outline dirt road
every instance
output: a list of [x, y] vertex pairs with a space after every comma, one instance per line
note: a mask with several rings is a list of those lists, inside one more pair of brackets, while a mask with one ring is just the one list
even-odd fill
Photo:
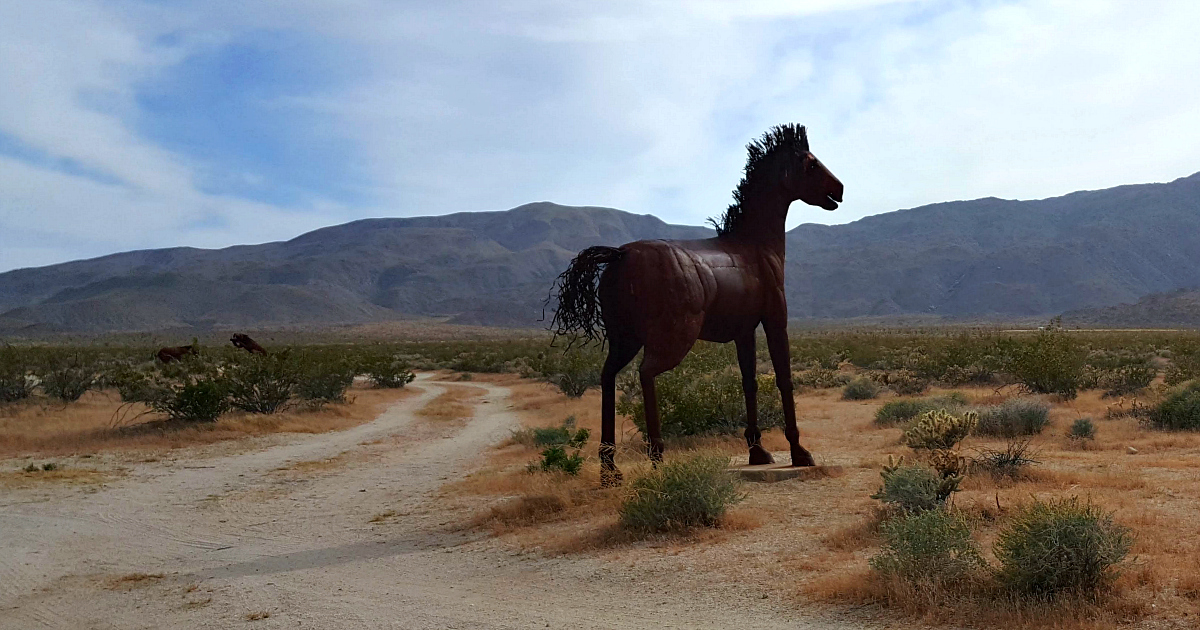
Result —
[[256, 448], [222, 455], [211, 452], [134, 465], [124, 476], [91, 493], [67, 488], [45, 492], [13, 491], [0, 495], [0, 628], [408, 628], [804, 628], [825, 629], [859, 627], [798, 614], [789, 603], [767, 598], [753, 586], [716, 582], [702, 571], [662, 571], [592, 558], [546, 558], [534, 553], [516, 553], [476, 533], [455, 531], [464, 514], [438, 502], [436, 489], [481, 465], [484, 450], [518, 424], [503, 387], [473, 383], [486, 390], [469, 422], [460, 425], [432, 424], [413, 413], [448, 387], [424, 374], [414, 385], [424, 391], [395, 404], [373, 422], [342, 432], [261, 441]]

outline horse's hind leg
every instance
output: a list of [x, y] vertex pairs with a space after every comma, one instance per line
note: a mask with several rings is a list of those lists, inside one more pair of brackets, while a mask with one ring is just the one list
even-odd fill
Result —
[[761, 433], [758, 425], [757, 402], [757, 393], [758, 389], [756, 367], [755, 334], [753, 330], [749, 334], [735, 340], [747, 412], [745, 437], [749, 450], [749, 464], [757, 465], [774, 463], [773, 456], [761, 446]]
[[626, 338], [611, 337], [609, 352], [601, 373], [602, 407], [601, 443], [599, 453], [601, 464], [601, 485], [605, 487], [620, 486], [622, 479], [622, 475], [615, 465], [615, 381], [618, 374], [636, 355], [641, 348], [641, 344]]

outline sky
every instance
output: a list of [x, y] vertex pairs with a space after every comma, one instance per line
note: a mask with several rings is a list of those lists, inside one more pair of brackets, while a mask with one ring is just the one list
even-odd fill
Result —
[[613, 207], [696, 226], [723, 211], [741, 174], [747, 142], [777, 123], [806, 124], [813, 152], [845, 183], [845, 203], [834, 213], [794, 203], [787, 224], [848, 222], [873, 214], [944, 201], [988, 197], [1031, 199], [1131, 183], [1165, 182], [1200, 171], [1200, 69], [1200, 2], [1181, 1], [869, 0], [562, 2], [404, 2], [392, 0], [41, 0], [0, 2], [0, 272], [135, 249], [178, 246], [214, 247], [288, 239], [310, 230], [366, 217], [395, 217], [506, 209], [534, 201]]

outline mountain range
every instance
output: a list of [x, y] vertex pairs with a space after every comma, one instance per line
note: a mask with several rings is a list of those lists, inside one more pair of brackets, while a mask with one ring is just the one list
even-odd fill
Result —
[[[668, 224], [654, 217], [598, 207], [570, 207], [541, 201], [505, 211], [408, 218], [366, 219], [310, 232], [288, 241], [210, 250], [183, 247], [129, 252], [0, 274], [0, 334], [11, 336], [37, 332], [101, 332], [145, 330], [327, 326], [426, 317], [464, 324], [537, 327], [553, 280], [579, 249], [595, 244], [616, 245], [638, 239], [705, 238], [714, 233], [706, 228]], [[1199, 173], [1167, 183], [1131, 185], [1028, 202], [990, 198], [936, 204], [872, 216], [844, 225], [803, 224], [787, 233], [787, 293], [792, 317], [813, 319], [921, 315], [949, 318], [1024, 318], [1127, 304], [1150, 294], [1200, 286], [1200, 177]]]

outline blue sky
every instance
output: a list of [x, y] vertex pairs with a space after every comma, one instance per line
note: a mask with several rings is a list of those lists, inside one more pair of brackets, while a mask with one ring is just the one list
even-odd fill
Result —
[[308, 230], [360, 218], [506, 209], [532, 200], [613, 207], [698, 225], [724, 208], [739, 177], [746, 142], [780, 121], [807, 124], [814, 151], [846, 183], [846, 203], [834, 213], [794, 204], [789, 223], [851, 221], [867, 215], [940, 201], [991, 196], [1028, 199], [1130, 183], [1168, 181], [1200, 170], [1199, 43], [1200, 3], [1155, 2], [796, 0], [788, 2], [400, 2], [379, 0], [145, 1], [41, 0], [0, 5], [0, 271], [133, 249], [182, 245], [212, 247], [290, 238]]

